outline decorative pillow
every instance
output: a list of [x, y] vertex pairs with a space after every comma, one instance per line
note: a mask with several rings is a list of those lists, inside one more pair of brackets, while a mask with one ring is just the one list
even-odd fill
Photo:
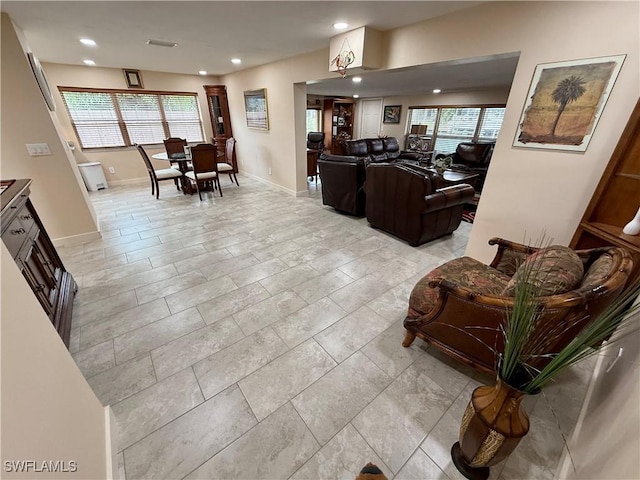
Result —
[[613, 259], [611, 255], [606, 253], [599, 256], [589, 268], [584, 276], [580, 285], [580, 288], [592, 288], [602, 284], [609, 274], [613, 263]]
[[529, 256], [517, 270], [509, 282], [504, 292], [504, 296], [514, 296], [516, 285], [523, 275], [529, 274], [529, 280], [538, 290], [538, 296], [549, 296], [570, 291], [580, 283], [584, 273], [583, 263], [577, 254], [571, 249], [565, 246], [553, 245], [539, 250]]

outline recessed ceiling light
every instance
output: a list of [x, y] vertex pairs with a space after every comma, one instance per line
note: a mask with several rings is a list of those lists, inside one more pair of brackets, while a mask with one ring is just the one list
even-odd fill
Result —
[[97, 45], [95, 41], [91, 39], [87, 38], [81, 38], [80, 41], [83, 44], [89, 46], [95, 46]]
[[201, 75], [207, 75], [207, 71], [203, 70], [200, 70], [198, 73]]
[[233, 64], [238, 65], [242, 63], [241, 59], [239, 58], [235, 58], [231, 59], [231, 61]]
[[353, 97], [354, 98], [359, 98], [359, 95], [358, 94], [354, 94]]
[[433, 92], [435, 94], [441, 93], [441, 89], [434, 89]]
[[95, 61], [91, 60], [86, 59], [88, 60], [83, 60], [83, 63], [90, 66], [94, 66], [95, 65]]
[[360, 77], [352, 77], [352, 81], [355, 83], [360, 83], [362, 80], [362, 78]]
[[333, 25], [334, 29], [338, 30], [342, 30], [348, 28], [349, 26], [347, 23], [343, 22], [338, 22]]
[[178, 44], [174, 42], [159, 40], [150, 39], [145, 42], [149, 45], [164, 47], [172, 48], [177, 46]]

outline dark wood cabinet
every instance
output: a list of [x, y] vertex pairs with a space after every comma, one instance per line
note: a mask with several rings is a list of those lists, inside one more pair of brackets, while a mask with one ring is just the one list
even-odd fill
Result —
[[217, 152], [224, 153], [226, 140], [233, 136], [232, 132], [228, 102], [226, 88], [224, 85], [205, 85], [204, 87], [207, 98], [213, 133], [212, 142], [217, 148]]
[[640, 101], [638, 101], [623, 133], [577, 229], [570, 244], [572, 248], [590, 248], [608, 245], [613, 245], [627, 249], [632, 256], [634, 264], [631, 278], [637, 278], [640, 274], [640, 235], [626, 235], [621, 230], [633, 218], [640, 207]]
[[1, 208], [2, 239], [36, 297], [66, 345], [69, 345], [73, 299], [77, 290], [77, 286], [70, 273], [65, 270], [64, 266], [53, 245], [29, 198], [31, 180], [2, 181], [4, 189], [1, 195]]
[[353, 125], [355, 105], [354, 101], [350, 99], [325, 99], [323, 105], [323, 122], [325, 137], [325, 148], [332, 154], [342, 154], [341, 142], [352, 139], [353, 137]]

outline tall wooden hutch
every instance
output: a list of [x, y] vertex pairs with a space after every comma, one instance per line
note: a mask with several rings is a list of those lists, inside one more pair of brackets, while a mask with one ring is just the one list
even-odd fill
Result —
[[574, 235], [570, 247], [580, 249], [611, 245], [627, 249], [632, 256], [634, 265], [631, 278], [640, 276], [640, 235], [627, 235], [622, 232], [623, 227], [633, 218], [640, 207], [640, 102], [639, 100], [619, 140], [616, 148]]
[[233, 136], [231, 126], [229, 109], [226, 88], [224, 85], [205, 85], [204, 87], [207, 98], [213, 133], [212, 142], [217, 148], [218, 152], [224, 153], [225, 149], [226, 140]]
[[349, 140], [353, 138], [353, 129], [354, 111], [355, 103], [353, 99], [325, 99], [323, 106], [323, 122], [325, 137], [325, 148], [332, 154], [342, 154], [341, 142], [345, 140]]

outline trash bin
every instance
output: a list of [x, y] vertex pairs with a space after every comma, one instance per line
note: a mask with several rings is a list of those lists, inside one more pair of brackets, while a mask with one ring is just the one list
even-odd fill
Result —
[[79, 169], [87, 189], [90, 191], [96, 191], [108, 188], [107, 182], [103, 172], [102, 167], [100, 162], [90, 162], [78, 164]]

